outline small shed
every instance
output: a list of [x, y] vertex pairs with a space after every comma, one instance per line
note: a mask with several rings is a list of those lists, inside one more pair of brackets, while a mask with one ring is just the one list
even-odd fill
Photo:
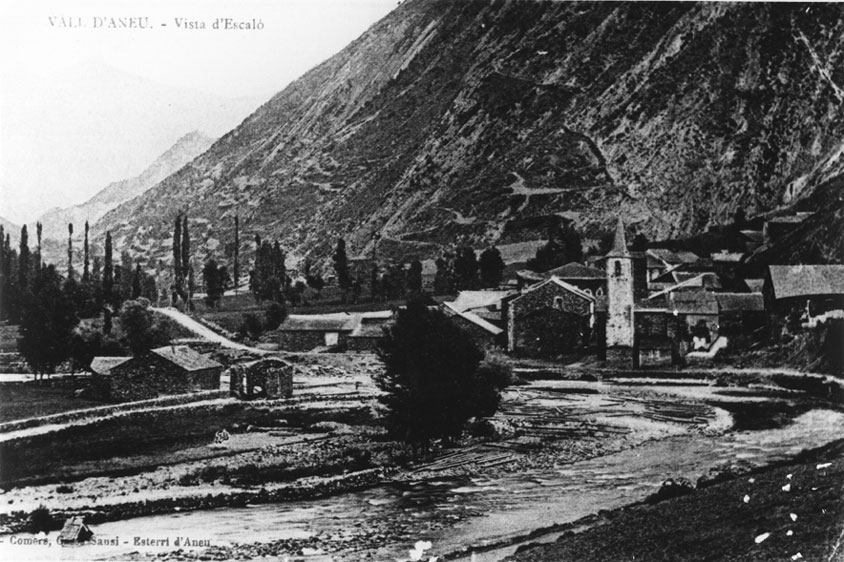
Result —
[[111, 356], [98, 356], [93, 359], [90, 366], [90, 371], [98, 375], [105, 376], [110, 375], [113, 368], [123, 364], [131, 359], [131, 357]]
[[309, 351], [319, 347], [345, 344], [348, 336], [361, 321], [360, 315], [356, 315], [345, 313], [337, 314], [311, 315], [292, 315], [287, 318], [276, 331], [279, 337], [279, 347], [284, 350], [291, 351]]
[[253, 362], [233, 366], [230, 371], [230, 386], [231, 394], [242, 399], [267, 398], [269, 399], [290, 398], [292, 394], [293, 365], [279, 358], [265, 358]]
[[57, 539], [58, 544], [66, 544], [81, 543], [89, 540], [93, 537], [93, 533], [85, 523], [83, 518], [79, 516], [75, 516], [66, 520], [62, 529]]

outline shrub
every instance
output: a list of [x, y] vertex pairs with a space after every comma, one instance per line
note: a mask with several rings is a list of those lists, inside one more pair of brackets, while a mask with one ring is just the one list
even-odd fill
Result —
[[260, 318], [255, 313], [247, 313], [243, 315], [243, 320], [238, 329], [238, 334], [242, 337], [250, 336], [253, 340], [259, 338], [263, 332], [263, 325]]
[[265, 328], [268, 330], [276, 330], [287, 317], [287, 310], [284, 305], [273, 301], [267, 307], [265, 311]]
[[56, 527], [56, 522], [48, 508], [42, 505], [32, 511], [27, 522], [27, 530], [33, 533], [48, 532], [52, 530]]

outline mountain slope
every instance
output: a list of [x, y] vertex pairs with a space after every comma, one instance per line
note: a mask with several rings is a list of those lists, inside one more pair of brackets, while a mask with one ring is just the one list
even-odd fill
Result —
[[109, 184], [86, 202], [71, 207], [53, 209], [37, 219], [43, 224], [43, 238], [64, 240], [67, 235], [67, 224], [72, 223], [80, 230], [86, 220], [93, 224], [109, 211], [121, 204], [143, 193], [191, 161], [208, 148], [215, 140], [198, 131], [193, 131], [180, 138], [177, 142], [161, 155], [138, 176]]
[[727, 219], [741, 206], [751, 215], [806, 196], [840, 164], [820, 170], [821, 162], [838, 162], [844, 130], [841, 108], [844, 97], [844, 25], [841, 8], [835, 4], [679, 3], [458, 2], [409, 0], [332, 58], [291, 84], [190, 164], [143, 195], [108, 213], [96, 228], [115, 232], [118, 243], [139, 252], [163, 253], [174, 213], [189, 208], [198, 240], [213, 239], [199, 254], [217, 247], [221, 237], [231, 238], [231, 216], [238, 208], [245, 229], [280, 238], [293, 252], [326, 256], [335, 236], [345, 236], [354, 252], [369, 250], [374, 233], [380, 233], [379, 252], [431, 256], [463, 235], [476, 242], [514, 242], [543, 236], [549, 223], [567, 216], [589, 237], [596, 237], [620, 212], [650, 237], [682, 236]]

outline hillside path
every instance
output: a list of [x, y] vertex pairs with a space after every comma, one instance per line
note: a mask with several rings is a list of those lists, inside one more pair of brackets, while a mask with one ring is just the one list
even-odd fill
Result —
[[224, 347], [235, 349], [261, 355], [267, 355], [273, 353], [269, 351], [247, 346], [233, 341], [219, 334], [185, 314], [173, 308], [168, 307], [152, 308], [152, 310], [172, 319], [195, 334], [210, 341], [218, 343]]

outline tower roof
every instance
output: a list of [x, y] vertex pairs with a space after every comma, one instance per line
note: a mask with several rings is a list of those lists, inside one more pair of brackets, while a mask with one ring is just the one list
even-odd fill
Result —
[[606, 257], [631, 257], [631, 256], [627, 249], [624, 225], [620, 216], [618, 220], [612, 248]]

